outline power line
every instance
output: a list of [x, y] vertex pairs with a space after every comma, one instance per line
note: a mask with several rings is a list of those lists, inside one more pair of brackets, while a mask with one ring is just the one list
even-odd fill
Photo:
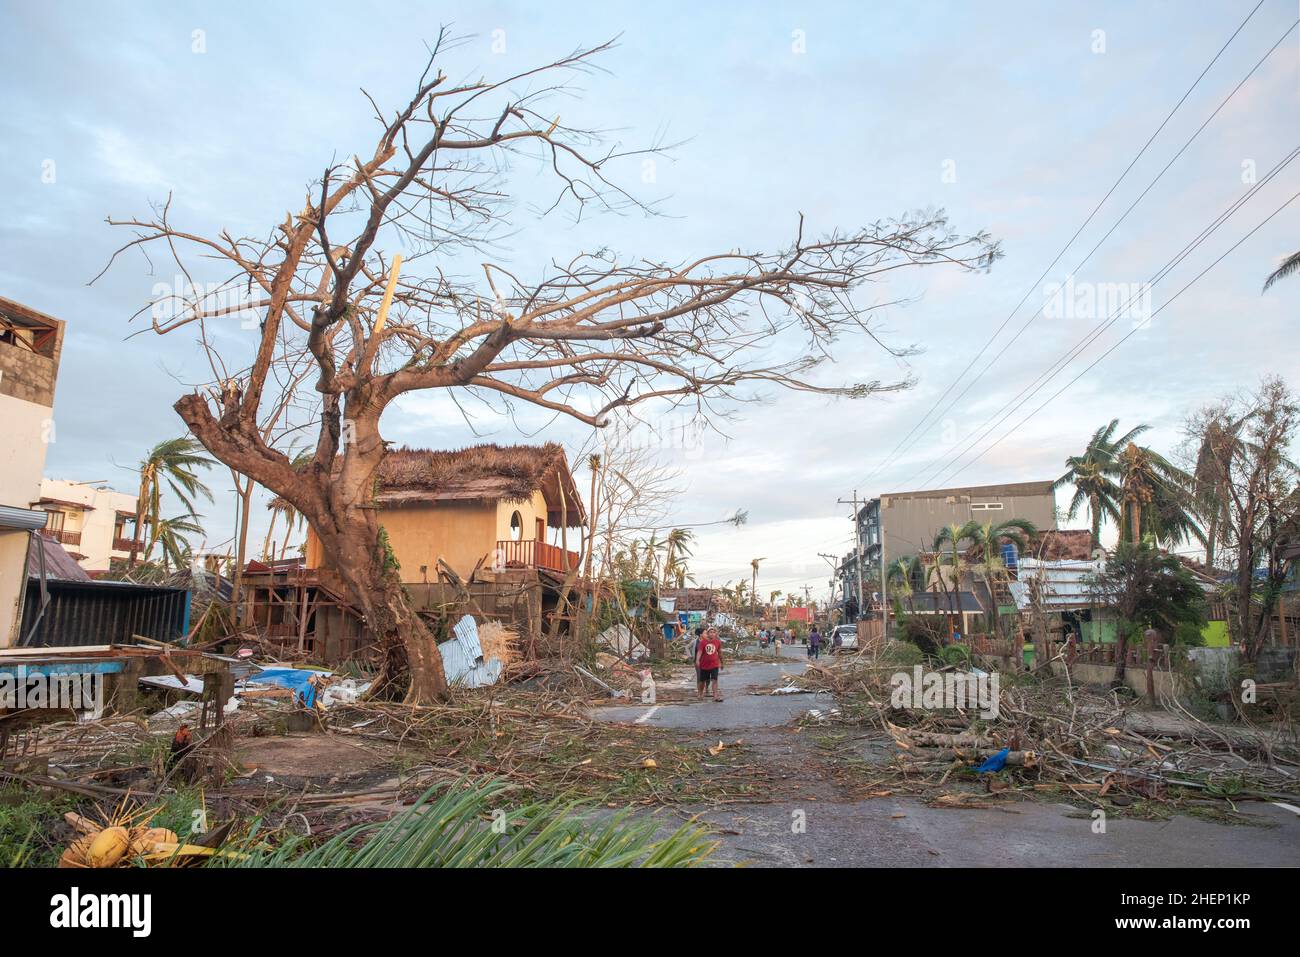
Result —
[[[1260, 0], [1240, 24], [1186, 91], [1091, 212], [1036, 280], [1027, 290], [1022, 298], [968, 364], [949, 385], [918, 423], [911, 429], [885, 459], [863, 479], [864, 484], [894, 461], [901, 450], [912, 447], [920, 437], [908, 444], [908, 440], [923, 426], [938, 407], [989, 348], [1024, 304], [1056, 265], [1082, 232], [1090, 223], [1165, 127], [1209, 71], [1262, 5], [1264, 0]], [[950, 409], [960, 396], [944, 409]]]
[[[1127, 311], [1138, 294], [1134, 294], [1116, 309], [1114, 314], [1098, 323], [1074, 345], [990, 416], [989, 424], [958, 451], [955, 461], [952, 456], [939, 456], [921, 469], [916, 475], [926, 474], [926, 484], [945, 468], [950, 468], [1013, 414], [1020, 399], [1032, 397], [1044, 388], [1052, 375], [1067, 365], [1091, 345]], [[1147, 282], [1148, 287], [1155, 286], [1205, 241], [1230, 217], [1300, 155], [1300, 147], [1285, 157], [1249, 190], [1235, 201], [1195, 238], [1186, 245]]]
[[[1275, 50], [1295, 27], [1294, 23], [1255, 65], [1192, 135], [1088, 253], [1067, 275], [1072, 276], [1088, 262], [1096, 252], [1125, 220], [1134, 209], [1158, 182], [1178, 158], [1187, 150], [1200, 134]], [[940, 416], [947, 414], [1015, 343], [1034, 321], [1043, 313], [1045, 305], [1039, 307], [989, 362], [944, 409]], [[920, 472], [926, 471], [931, 467], [927, 464]]]
[[[1120, 339], [1039, 406], [1022, 419], [1000, 438], [985, 449], [975, 458], [947, 477], [945, 481], [950, 480], [980, 459], [1003, 441], [1013, 434], [1031, 418], [1056, 399], [1087, 373], [1143, 327], [1138, 325]], [[1300, 196], [1299, 192], [1292, 196], [1186, 284], [1150, 316], [1151, 320], [1172, 303], [1188, 289]]]

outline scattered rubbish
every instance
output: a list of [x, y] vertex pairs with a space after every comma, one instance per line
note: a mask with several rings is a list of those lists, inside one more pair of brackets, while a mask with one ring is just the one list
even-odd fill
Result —
[[243, 684], [271, 685], [277, 688], [288, 689], [291, 693], [293, 702], [307, 708], [315, 707], [318, 689], [323, 686], [323, 679], [328, 679], [332, 673], [305, 669], [285, 668], [267, 668], [245, 678]]
[[597, 638], [597, 642], [602, 646], [609, 649], [616, 657], [625, 660], [642, 658], [648, 653], [645, 645], [626, 624], [617, 624], [600, 633]]
[[471, 615], [464, 615], [453, 628], [453, 639], [437, 645], [441, 654], [447, 682], [453, 687], [476, 688], [493, 685], [500, 679], [505, 663], [498, 657], [485, 659], [476, 621]]
[[995, 773], [1004, 769], [1007, 764], [1007, 757], [1010, 752], [1010, 747], [1004, 747], [995, 754], [990, 756], [972, 770], [978, 773]]

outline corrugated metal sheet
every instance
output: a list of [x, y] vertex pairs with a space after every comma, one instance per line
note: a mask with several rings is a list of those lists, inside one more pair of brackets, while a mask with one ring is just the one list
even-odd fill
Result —
[[28, 555], [28, 579], [37, 579], [43, 575], [48, 580], [91, 581], [90, 577], [61, 544], [40, 534], [30, 536]]
[[476, 620], [471, 616], [465, 615], [453, 628], [453, 638], [438, 645], [443, 661], [445, 675], [449, 685], [456, 687], [476, 688], [497, 683], [503, 669], [503, 662], [496, 658], [484, 660], [482, 647], [478, 637]]
[[1040, 606], [1050, 609], [1061, 609], [1089, 607], [1092, 601], [1088, 579], [1098, 574], [1102, 568], [1102, 561], [1043, 561], [1026, 557], [1021, 559], [1018, 570], [1018, 581], [1010, 583], [1009, 587], [1018, 609], [1025, 610], [1033, 604], [1032, 592], [1037, 590]]
[[133, 634], [171, 643], [183, 636], [188, 624], [190, 596], [188, 590], [117, 582], [48, 580], [46, 586], [50, 601], [41, 616], [41, 582], [29, 579], [19, 640], [25, 640], [39, 614], [39, 625], [29, 644], [33, 646], [54, 646], [61, 647], [131, 642]]
[[44, 528], [49, 518], [49, 513], [43, 510], [36, 510], [0, 505], [0, 528], [27, 530], [35, 530]]

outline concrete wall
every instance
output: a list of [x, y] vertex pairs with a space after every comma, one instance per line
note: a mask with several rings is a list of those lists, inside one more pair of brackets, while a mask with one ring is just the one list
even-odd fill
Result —
[[[1106, 686], [1111, 683], [1114, 673], [1114, 664], [1087, 664], [1077, 662], [1070, 670], [1071, 678], [1080, 684]], [[1174, 673], [1157, 670], [1152, 673], [1157, 698], [1182, 696], [1188, 690], [1183, 679]], [[1125, 684], [1141, 695], [1146, 695], [1147, 683], [1145, 668], [1138, 666], [1131, 666], [1125, 670]], [[1062, 661], [1052, 661], [1051, 667], [1054, 674], [1061, 675], [1065, 674], [1066, 664]]]
[[[38, 355], [21, 345], [0, 341], [0, 504], [25, 509], [37, 500], [49, 441], [53, 440], [53, 421], [52, 410], [63, 331], [61, 322], [49, 355]], [[7, 531], [0, 533], [0, 647], [7, 647], [15, 642], [25, 584], [28, 533]]]
[[[905, 493], [880, 496], [880, 508], [885, 568], [897, 558], [909, 556], [931, 549], [936, 533], [950, 524], [962, 525], [971, 520], [990, 525], [1015, 517], [1030, 520], [1039, 530], [1056, 529], [1055, 496], [1047, 482], [994, 486], [958, 488], [919, 493]], [[872, 564], [880, 563], [880, 554], [873, 549]], [[980, 505], [1001, 505], [1000, 509], [974, 508]]]
[[1189, 648], [1187, 654], [1195, 669], [1202, 688], [1211, 692], [1226, 691], [1232, 671], [1239, 665], [1240, 655], [1235, 648], [1213, 647]]
[[20, 530], [0, 529], [0, 649], [16, 644], [16, 633], [21, 617], [21, 605], [25, 588], [29, 532]]
[[127, 558], [130, 551], [114, 550], [117, 511], [135, 513], [136, 496], [81, 483], [47, 478], [40, 482], [40, 497], [84, 504], [89, 510], [59, 509], [65, 513], [64, 530], [81, 533], [81, 542], [76, 545], [64, 545], [65, 550], [84, 556], [78, 561], [81, 566], [89, 570], [103, 571], [109, 568], [111, 558]]
[[[0, 394], [0, 504], [28, 509], [39, 497], [42, 474], [52, 422], [52, 408]], [[0, 342], [0, 350], [6, 349], [5, 345]]]

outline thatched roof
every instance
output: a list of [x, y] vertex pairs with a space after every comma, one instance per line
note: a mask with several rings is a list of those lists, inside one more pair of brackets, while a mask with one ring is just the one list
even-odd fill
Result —
[[585, 522], [585, 512], [562, 447], [554, 442], [538, 446], [485, 444], [457, 450], [396, 449], [386, 455], [379, 469], [377, 502], [389, 506], [437, 501], [525, 501], [541, 490], [547, 503], [550, 525], [559, 525], [562, 510], [567, 508], [569, 527], [581, 527]]

